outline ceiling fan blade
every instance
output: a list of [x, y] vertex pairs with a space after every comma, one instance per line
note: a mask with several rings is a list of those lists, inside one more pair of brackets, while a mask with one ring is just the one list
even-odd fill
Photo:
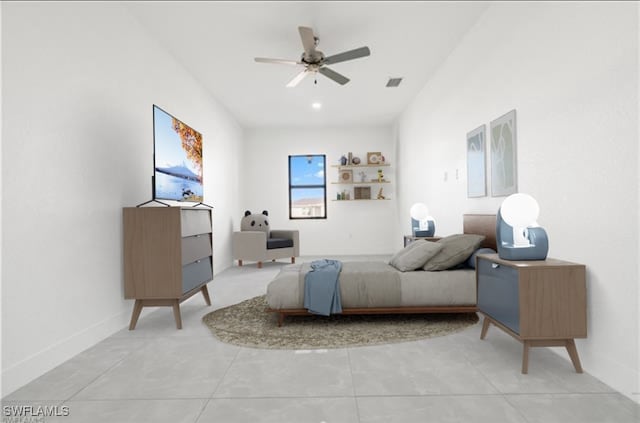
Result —
[[350, 81], [349, 79], [342, 75], [328, 68], [323, 66], [324, 67], [320, 67], [318, 71], [325, 76], [333, 80], [339, 84], [344, 85]]
[[304, 49], [306, 53], [310, 53], [315, 51], [315, 37], [312, 28], [299, 26], [299, 31]]
[[303, 63], [293, 60], [278, 59], [266, 58], [256, 57], [255, 60], [256, 62], [265, 63], [283, 64], [288, 65], [298, 65]]
[[289, 88], [297, 86], [307, 75], [309, 73], [311, 73], [306, 69], [305, 69], [293, 78], [286, 86]]
[[324, 59], [324, 64], [333, 64], [345, 61], [359, 58], [371, 55], [368, 47], [362, 47], [356, 49], [330, 56]]

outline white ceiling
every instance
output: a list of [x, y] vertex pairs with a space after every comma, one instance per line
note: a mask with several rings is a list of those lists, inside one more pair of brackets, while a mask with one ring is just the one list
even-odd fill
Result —
[[[207, 89], [245, 127], [283, 126], [346, 125], [385, 125], [393, 122], [425, 84], [487, 7], [487, 2], [328, 2], [197, 2], [129, 2], [124, 5], [151, 35]], [[254, 56], [298, 60], [303, 50], [297, 26], [310, 26], [320, 40], [318, 47], [327, 56], [367, 45], [372, 52], [369, 57], [331, 65], [332, 69], [352, 79], [344, 87], [321, 75], [317, 75], [317, 85], [310, 76], [293, 89], [285, 85], [302, 69], [287, 65], [255, 63]], [[403, 81], [399, 88], [385, 88], [389, 77], [403, 77]], [[311, 103], [318, 101], [324, 105], [321, 110], [311, 109]]]

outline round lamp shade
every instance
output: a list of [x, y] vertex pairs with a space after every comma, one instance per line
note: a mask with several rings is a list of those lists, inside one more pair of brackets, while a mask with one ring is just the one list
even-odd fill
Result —
[[410, 210], [410, 217], [418, 221], [427, 219], [428, 216], [429, 218], [429, 211], [426, 205], [422, 203], [417, 203], [412, 206]]
[[501, 205], [500, 212], [503, 219], [506, 223], [513, 227], [518, 227], [523, 228], [535, 224], [538, 218], [540, 209], [536, 200], [530, 195], [522, 193], [516, 193], [506, 198]]

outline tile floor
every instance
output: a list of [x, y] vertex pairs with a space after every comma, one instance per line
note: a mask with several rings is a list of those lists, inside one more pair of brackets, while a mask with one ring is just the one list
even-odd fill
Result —
[[[218, 342], [200, 320], [209, 311], [264, 293], [267, 283], [286, 263], [266, 263], [261, 271], [251, 264], [241, 268], [233, 267], [219, 274], [209, 286], [213, 307], [207, 307], [199, 295], [182, 304], [183, 330], [176, 330], [170, 308], [160, 308], [144, 314], [135, 331], [122, 330], [3, 399], [3, 405], [68, 405], [70, 415], [29, 421], [76, 423], [173, 423], [244, 422], [347, 423], [440, 422], [613, 423], [640, 422], [640, 407], [587, 373], [577, 375], [569, 361], [547, 349], [538, 348], [531, 350], [528, 376], [520, 374], [521, 344], [492, 326], [485, 341], [479, 340], [480, 324], [453, 335], [420, 341], [378, 346], [315, 351], [265, 350], [236, 347]], [[23, 421], [5, 417], [3, 412], [2, 422]], [[345, 260], [365, 257], [337, 257]]]

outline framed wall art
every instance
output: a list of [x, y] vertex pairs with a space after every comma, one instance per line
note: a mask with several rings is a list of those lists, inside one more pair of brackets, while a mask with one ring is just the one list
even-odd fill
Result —
[[507, 196], [517, 192], [517, 167], [516, 144], [517, 140], [516, 131], [516, 112], [515, 109], [490, 122], [490, 134], [491, 144], [490, 148], [491, 170], [491, 195], [494, 197]]
[[467, 160], [467, 189], [469, 198], [482, 197], [486, 196], [486, 158], [485, 149], [486, 125], [483, 125], [466, 134]]

